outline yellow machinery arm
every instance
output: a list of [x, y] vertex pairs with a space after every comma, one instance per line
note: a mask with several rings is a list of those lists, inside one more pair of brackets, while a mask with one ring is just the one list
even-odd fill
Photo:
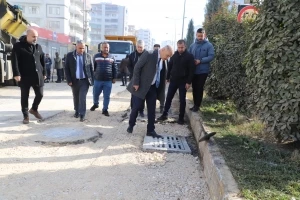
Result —
[[17, 39], [22, 35], [27, 28], [27, 27], [29, 23], [24, 19], [22, 15], [22, 11], [16, 6], [12, 6], [4, 0], [0, 0], [0, 29], [5, 33]]

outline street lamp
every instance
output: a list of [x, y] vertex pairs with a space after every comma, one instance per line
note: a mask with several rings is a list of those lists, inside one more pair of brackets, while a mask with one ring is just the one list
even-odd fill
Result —
[[174, 29], [175, 27], [174, 34], [174, 51], [176, 48], [176, 34], [177, 36], [176, 31], [176, 20], [180, 20], [179, 19], [168, 17], [165, 18], [169, 19], [174, 20]]

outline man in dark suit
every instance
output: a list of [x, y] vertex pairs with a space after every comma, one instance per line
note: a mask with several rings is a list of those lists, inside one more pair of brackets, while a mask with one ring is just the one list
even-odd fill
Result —
[[[35, 42], [37, 42], [38, 34], [36, 30], [30, 29], [27, 32], [26, 36], [22, 36], [17, 43], [13, 46], [11, 63], [12, 61], [13, 74], [14, 78], [18, 83], [21, 90], [21, 102], [22, 112], [24, 117], [23, 121], [24, 125], [29, 123], [29, 117], [28, 113], [32, 114], [38, 119], [42, 119], [42, 117], [38, 111], [38, 107], [43, 97], [43, 91], [44, 81], [46, 78], [45, 61], [44, 54], [40, 45]], [[30, 110], [28, 112], [28, 101], [30, 89], [32, 87], [35, 93], [34, 101]]]
[[67, 82], [70, 87], [71, 85], [73, 95], [74, 107], [75, 112], [74, 117], [77, 118], [80, 116], [80, 120], [82, 123], [85, 119], [86, 109], [86, 97], [89, 87], [93, 85], [93, 64], [91, 56], [85, 52], [85, 43], [82, 41], [77, 41], [76, 46], [76, 50], [68, 53], [66, 57], [65, 66], [65, 70]]
[[156, 133], [154, 124], [155, 120], [155, 113], [157, 93], [157, 88], [160, 82], [160, 71], [162, 67], [162, 61], [166, 60], [173, 55], [173, 49], [168, 45], [159, 50], [156, 50], [152, 52], [144, 52], [139, 59], [134, 68], [133, 77], [128, 86], [127, 89], [132, 95], [133, 106], [130, 114], [129, 125], [127, 129], [127, 133], [132, 133], [135, 125], [139, 110], [144, 100], [146, 100], [148, 113], [147, 136], [162, 138], [162, 136]]

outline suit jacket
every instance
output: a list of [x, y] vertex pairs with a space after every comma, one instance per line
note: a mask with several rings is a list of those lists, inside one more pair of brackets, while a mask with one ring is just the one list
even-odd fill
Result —
[[[65, 66], [65, 71], [67, 82], [68, 83], [76, 84], [77, 81], [76, 76], [76, 66], [77, 68], [76, 61], [77, 57], [76, 50], [75, 51], [69, 52], [66, 57]], [[83, 55], [83, 69], [85, 76], [88, 80], [90, 85], [92, 86], [94, 82], [93, 66], [92, 57], [88, 54], [84, 52]]]
[[[158, 60], [158, 51], [156, 50], [152, 52], [145, 51], [140, 57], [137, 63], [135, 64], [133, 73], [133, 77], [129, 84], [128, 83], [127, 89], [131, 94], [136, 96], [142, 99], [144, 99], [152, 84], [156, 71], [157, 64]], [[139, 89], [136, 91], [134, 90], [133, 85], [139, 85]]]

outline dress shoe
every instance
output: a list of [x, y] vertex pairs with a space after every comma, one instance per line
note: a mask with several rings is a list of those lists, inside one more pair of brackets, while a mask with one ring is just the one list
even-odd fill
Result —
[[180, 118], [177, 120], [177, 122], [178, 124], [183, 125], [184, 123], [184, 119]]
[[166, 115], [162, 115], [156, 119], [158, 120], [156, 121], [164, 121], [168, 119], [168, 116]]
[[57, 83], [61, 83], [61, 81], [54, 81]]
[[27, 116], [28, 117], [24, 117], [23, 122], [23, 124], [29, 124], [29, 117]]
[[123, 84], [121, 85], [119, 86], [126, 86]]
[[95, 111], [95, 109], [99, 107], [99, 106], [94, 104], [90, 109], [91, 111]]
[[195, 106], [192, 107], [188, 109], [192, 111], [193, 110]]
[[133, 127], [131, 126], [130, 125], [127, 129], [128, 134], [129, 133], [132, 133], [133, 131]]
[[75, 112], [74, 117], [77, 118], [79, 117], [79, 113], [77, 112]]
[[139, 113], [140, 117], [144, 118], [145, 117], [144, 112], [141, 112]]
[[85, 117], [86, 116], [81, 115], [80, 118], [80, 122], [84, 122], [86, 120]]
[[194, 108], [190, 111], [194, 112], [198, 112], [199, 110], [199, 108], [197, 107], [192, 107]]
[[29, 111], [29, 113], [33, 115], [38, 119], [43, 119], [41, 115], [40, 115], [38, 111], [36, 111], [31, 108]]
[[106, 110], [104, 110], [103, 109], [102, 114], [108, 117], [109, 115], [108, 111]]
[[146, 136], [152, 136], [154, 138], [159, 138], [157, 139], [161, 138], [164, 139], [162, 138], [164, 137], [158, 134], [154, 131], [150, 132], [147, 132]]

